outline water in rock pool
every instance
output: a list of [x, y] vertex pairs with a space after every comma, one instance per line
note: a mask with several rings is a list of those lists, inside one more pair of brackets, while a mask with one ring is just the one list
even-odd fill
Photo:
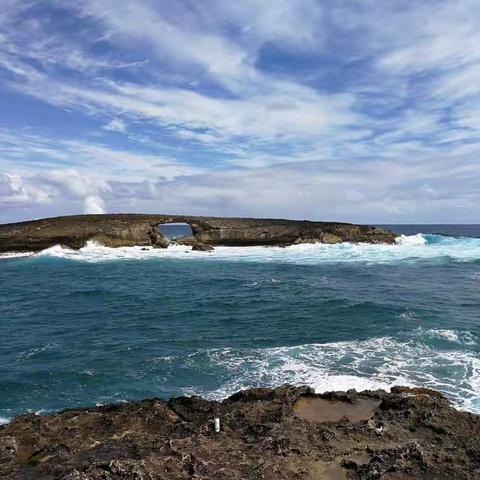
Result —
[[387, 387], [393, 384], [418, 385], [435, 388], [447, 394], [459, 408], [480, 412], [480, 226], [416, 226], [392, 226], [403, 235], [396, 245], [301, 245], [284, 248], [246, 247], [219, 247], [212, 253], [190, 251], [190, 247], [175, 246], [165, 250], [143, 250], [139, 247], [112, 249], [92, 244], [77, 252], [55, 247], [32, 256], [3, 255], [0, 262], [0, 416], [4, 421], [24, 411], [49, 412], [65, 408], [154, 397], [196, 394], [219, 399], [245, 387], [278, 385], [285, 382], [312, 385], [317, 391]]

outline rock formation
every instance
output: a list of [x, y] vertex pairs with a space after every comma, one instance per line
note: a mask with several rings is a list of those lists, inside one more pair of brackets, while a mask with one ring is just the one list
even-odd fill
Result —
[[[455, 410], [442, 395], [430, 389], [395, 387], [390, 391], [342, 392], [315, 395], [310, 388], [285, 386], [274, 389], [253, 389], [240, 392], [221, 402], [210, 401], [197, 397], [180, 397], [165, 401], [156, 399], [81, 409], [70, 409], [50, 416], [22, 415], [0, 428], [0, 479], [93, 480], [123, 479], [136, 480], [201, 479], [205, 480], [380, 479], [390, 480], [423, 479], [480, 479], [480, 416]], [[216, 417], [220, 419], [220, 433], [214, 432], [213, 421]]]
[[194, 244], [193, 242], [192, 249], [194, 251], [204, 251], [206, 252], [211, 251], [215, 250], [213, 249], [215, 248], [210, 245], [204, 243], [200, 243], [196, 242]]
[[175, 240], [186, 245], [201, 244], [213, 246], [286, 245], [297, 243], [332, 243], [345, 242], [394, 243], [396, 235], [392, 232], [383, 228], [343, 223], [300, 221], [292, 220], [227, 218], [135, 214], [113, 214], [109, 215], [87, 215], [59, 217], [9, 224], [0, 225], [0, 252], [13, 251], [38, 251], [59, 244], [74, 249], [82, 248], [90, 239], [107, 246], [113, 247], [138, 245], [166, 248], [170, 242], [158, 231], [158, 225], [168, 223], [188, 223], [191, 227], [194, 236]]

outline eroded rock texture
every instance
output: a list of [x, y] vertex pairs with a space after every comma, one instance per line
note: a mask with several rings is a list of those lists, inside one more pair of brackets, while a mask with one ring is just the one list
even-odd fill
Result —
[[[315, 396], [309, 387], [282, 386], [276, 389], [254, 389], [240, 392], [221, 402], [208, 401], [198, 397], [173, 398], [168, 403], [158, 399], [92, 408], [69, 410], [50, 416], [25, 415], [0, 428], [0, 479], [52, 479], [75, 480], [126, 479], [202, 479], [207, 480], [272, 479], [476, 479], [480, 478], [480, 416], [457, 411], [439, 393], [426, 389], [393, 388], [391, 394], [383, 391], [335, 393]], [[221, 419], [221, 433], [214, 432], [213, 420], [216, 416]]]
[[342, 223], [300, 221], [289, 220], [225, 218], [205, 217], [131, 214], [116, 214], [112, 215], [87, 215], [60, 217], [0, 225], [0, 251], [37, 251], [59, 244], [75, 249], [82, 248], [90, 239], [107, 246], [114, 247], [138, 245], [165, 248], [169, 243], [157, 229], [158, 224], [171, 223], [187, 223], [192, 227], [193, 237], [187, 237], [179, 242], [188, 245], [194, 244], [216, 246], [220, 245], [235, 246], [262, 245], [288, 245], [296, 243], [336, 243], [343, 242], [394, 243], [396, 235], [392, 232], [382, 228]]

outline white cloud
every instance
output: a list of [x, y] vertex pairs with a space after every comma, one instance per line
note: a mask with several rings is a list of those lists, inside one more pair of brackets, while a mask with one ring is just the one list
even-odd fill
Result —
[[[281, 217], [355, 221], [370, 223], [406, 222], [413, 214], [418, 221], [446, 222], [452, 215], [466, 222], [478, 219], [480, 200], [478, 189], [480, 178], [475, 155], [454, 157], [438, 157], [434, 165], [412, 159], [402, 162], [373, 160], [350, 164], [347, 158], [339, 165], [339, 160], [303, 162], [252, 168], [237, 168], [210, 170], [208, 175], [193, 173], [169, 179], [157, 178], [136, 181], [122, 180], [100, 180], [93, 175], [70, 169], [14, 178], [17, 191], [20, 185], [25, 199], [23, 214], [26, 218], [41, 216], [45, 203], [32, 203], [33, 194], [48, 201], [49, 214], [143, 211], [147, 212], [210, 215]], [[9, 218], [1, 207], [11, 206], [11, 186], [0, 189], [0, 216], [4, 222]]]
[[45, 137], [30, 132], [12, 131], [0, 129], [0, 170], [17, 172], [23, 174], [58, 170], [58, 164], [67, 165], [73, 170], [95, 176], [100, 181], [122, 179], [126, 178], [132, 181], [139, 181], [146, 177], [160, 177], [170, 180], [178, 176], [195, 174], [205, 170], [179, 162], [173, 157], [142, 152], [130, 152], [112, 148], [102, 144], [85, 141]]
[[[127, 49], [136, 43], [146, 42], [155, 51], [159, 61], [180, 62], [190, 77], [203, 76], [194, 66], [201, 66], [208, 77], [228, 88], [233, 95], [219, 96], [183, 88], [155, 84], [123, 82], [105, 76], [81, 77], [81, 84], [56, 72], [37, 69], [19, 53], [20, 47], [34, 61], [62, 68], [66, 65], [83, 74], [102, 68], [112, 68], [117, 65], [112, 59], [87, 56], [71, 39], [66, 47], [52, 32], [42, 32], [40, 23], [34, 22], [27, 35], [17, 38], [13, 24], [10, 29], [9, 55], [0, 55], [0, 63], [17, 77], [9, 83], [10, 87], [62, 107], [76, 108], [100, 115], [122, 115], [125, 120], [116, 118], [104, 125], [105, 130], [124, 132], [127, 117], [142, 121], [154, 120], [162, 126], [179, 126], [184, 139], [189, 129], [191, 138], [211, 144], [214, 137], [218, 140], [247, 136], [255, 140], [274, 142], [280, 137], [303, 137], [321, 134], [333, 128], [342, 129], [360, 121], [360, 116], [353, 110], [355, 99], [351, 94], [323, 94], [298, 82], [262, 73], [254, 64], [260, 48], [265, 42], [274, 41], [294, 47], [318, 48], [321, 32], [322, 11], [316, 2], [281, 1], [267, 2], [259, 7], [249, 1], [240, 4], [212, 1], [205, 6], [206, 15], [194, 14], [179, 3], [160, 10], [145, 0], [131, 4], [107, 0], [103, 2], [59, 2], [61, 6], [69, 5], [81, 13], [83, 19], [94, 19], [104, 28], [103, 35]], [[226, 33], [233, 20], [236, 26], [248, 24], [255, 33], [230, 38]], [[200, 134], [191, 130], [198, 128], [207, 129]], [[33, 48], [24, 48], [31, 43]]]
[[0, 212], [8, 208], [25, 207], [31, 207], [31, 205], [48, 203], [50, 201], [49, 194], [34, 184], [26, 186], [21, 176], [7, 173], [0, 173]]
[[0, 174], [0, 196], [4, 204], [18, 203], [22, 203], [30, 199], [24, 189], [22, 185], [21, 178], [17, 175], [11, 175], [3, 173], [4, 174]]
[[[119, 114], [141, 121], [155, 121], [164, 126], [180, 126], [184, 129], [208, 129], [208, 136], [196, 136], [200, 140], [211, 141], [212, 135], [229, 139], [245, 136], [264, 141], [277, 141], [279, 137], [309, 137], [325, 133], [331, 130], [361, 126], [363, 118], [355, 109], [355, 96], [347, 93], [324, 95], [309, 87], [277, 79], [260, 76], [257, 92], [234, 98], [216, 98], [194, 91], [176, 88], [156, 87], [115, 82], [84, 88], [67, 83], [58, 83], [46, 77], [31, 76], [25, 71], [24, 82], [11, 83], [10, 87], [62, 107], [74, 107], [101, 115], [108, 114]], [[105, 125], [103, 129], [121, 131], [125, 125], [123, 121], [115, 119]]]
[[227, 82], [231, 81], [236, 77], [241, 76], [250, 68], [247, 52], [224, 36], [216, 34], [202, 28], [190, 19], [180, 15], [172, 19], [167, 18], [169, 8], [153, 8], [148, 1], [141, 1], [133, 3], [105, 0], [101, 2], [89, 0], [80, 4], [75, 4], [83, 14], [93, 17], [103, 23], [109, 34], [115, 41], [128, 47], [132, 42], [146, 42], [151, 49], [164, 58], [168, 58], [172, 62], [193, 63], [205, 69], [207, 73], [211, 74]]
[[90, 175], [71, 169], [63, 170], [55, 170], [39, 173], [29, 176], [24, 176], [5, 174], [0, 174], [0, 217], [18, 209], [29, 213], [32, 218], [37, 217], [39, 212], [45, 211], [45, 206], [59, 213], [105, 213], [105, 205], [102, 196], [111, 190], [110, 184]]
[[126, 126], [123, 120], [119, 119], [112, 119], [111, 121], [106, 124], [102, 127], [104, 130], [118, 132], [125, 132], [126, 130]]
[[324, 22], [324, 11], [321, 3], [314, 0], [265, 0], [261, 2], [253, 0], [244, 0], [240, 2], [227, 2], [220, 0], [216, 0], [209, 3], [209, 11], [219, 12], [224, 19], [233, 19], [233, 23], [243, 25], [243, 41], [252, 48], [256, 50], [265, 42], [274, 42], [282, 46], [305, 49], [323, 50], [326, 30], [326, 26]]

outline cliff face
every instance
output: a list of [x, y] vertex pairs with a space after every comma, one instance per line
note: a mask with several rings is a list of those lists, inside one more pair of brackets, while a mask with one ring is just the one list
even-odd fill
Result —
[[295, 243], [336, 243], [343, 242], [394, 243], [396, 235], [392, 232], [381, 228], [341, 223], [264, 219], [251, 219], [181, 216], [130, 214], [116, 214], [114, 215], [87, 215], [60, 217], [0, 225], [0, 251], [38, 251], [59, 244], [75, 249], [81, 248], [90, 240], [95, 240], [106, 246], [114, 247], [135, 245], [164, 247], [168, 246], [168, 242], [157, 229], [158, 225], [166, 223], [186, 223], [191, 226], [194, 239], [184, 239], [185, 243], [195, 243], [216, 246], [221, 245], [236, 246], [259, 245], [287, 245]]
[[[480, 479], [480, 416], [455, 410], [443, 396], [431, 390], [396, 387], [389, 393], [382, 391], [335, 393], [316, 395], [307, 387], [282, 386], [276, 389], [254, 389], [240, 392], [221, 402], [208, 401], [198, 397], [178, 397], [166, 402], [158, 399], [83, 409], [68, 410], [49, 416], [23, 415], [0, 428], [0, 479], [94, 480], [123, 479], [135, 480], [202, 479], [206, 480], [379, 479], [391, 480], [422, 479]], [[213, 419], [220, 418], [220, 432], [215, 432]]]

